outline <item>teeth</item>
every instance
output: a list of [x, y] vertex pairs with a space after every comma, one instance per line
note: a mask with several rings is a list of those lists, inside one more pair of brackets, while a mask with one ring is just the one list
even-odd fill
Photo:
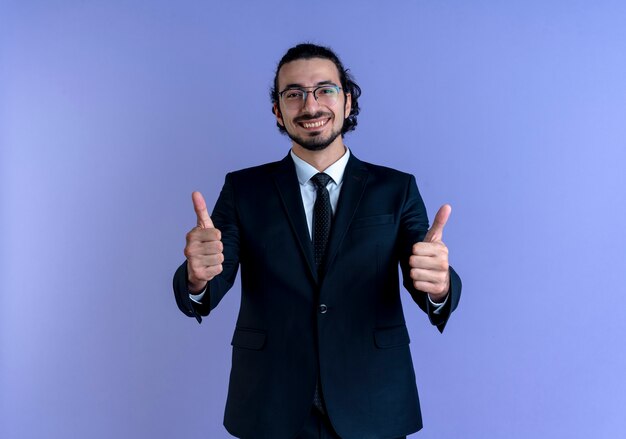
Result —
[[327, 122], [325, 121], [318, 121], [320, 122], [310, 123], [303, 123], [303, 126], [306, 128], [317, 128], [322, 126]]

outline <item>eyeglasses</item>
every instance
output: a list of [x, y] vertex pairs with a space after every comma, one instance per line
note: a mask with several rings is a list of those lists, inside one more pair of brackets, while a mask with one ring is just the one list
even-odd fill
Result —
[[328, 84], [315, 87], [305, 87], [308, 88], [313, 88], [313, 90], [307, 90], [304, 88], [298, 87], [288, 88], [279, 93], [279, 95], [287, 108], [291, 110], [300, 109], [305, 102], [309, 93], [312, 93], [316, 101], [320, 104], [330, 106], [336, 103], [338, 98], [341, 87], [333, 84]]

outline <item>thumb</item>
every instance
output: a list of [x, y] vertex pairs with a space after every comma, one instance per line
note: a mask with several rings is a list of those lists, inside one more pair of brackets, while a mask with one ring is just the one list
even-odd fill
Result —
[[201, 193], [197, 191], [192, 193], [192, 199], [195, 211], [197, 216], [197, 226], [204, 229], [209, 228], [214, 228], [213, 223], [209, 215], [207, 210], [205, 201]]
[[424, 242], [437, 242], [442, 240], [444, 227], [449, 218], [452, 209], [449, 204], [444, 204], [438, 211], [434, 219], [432, 227], [428, 231], [424, 239]]

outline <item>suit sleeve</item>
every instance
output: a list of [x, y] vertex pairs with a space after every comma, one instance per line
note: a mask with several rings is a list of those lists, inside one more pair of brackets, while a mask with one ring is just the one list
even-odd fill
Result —
[[410, 177], [406, 190], [405, 200], [400, 219], [400, 236], [399, 243], [400, 263], [403, 279], [403, 285], [421, 309], [427, 313], [432, 324], [442, 333], [451, 314], [457, 307], [460, 297], [462, 284], [460, 278], [453, 268], [449, 267], [450, 275], [450, 288], [448, 301], [436, 315], [427, 297], [427, 293], [415, 289], [410, 274], [409, 258], [412, 253], [412, 246], [418, 242], [422, 242], [429, 228], [429, 223], [425, 207], [413, 176]]
[[223, 271], [209, 282], [201, 303], [193, 302], [189, 296], [190, 292], [187, 283], [187, 260], [175, 272], [173, 280], [173, 286], [176, 302], [180, 310], [189, 317], [195, 317], [200, 324], [203, 316], [207, 316], [218, 304], [234, 283], [239, 267], [240, 241], [239, 222], [234, 200], [235, 196], [231, 174], [227, 174], [223, 188], [217, 201], [211, 218], [216, 228], [220, 230], [222, 234], [223, 252], [224, 256]]

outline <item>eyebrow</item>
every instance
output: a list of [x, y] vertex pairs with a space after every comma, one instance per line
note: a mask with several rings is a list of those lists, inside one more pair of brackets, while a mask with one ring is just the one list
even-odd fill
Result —
[[328, 80], [324, 80], [317, 83], [313, 86], [309, 87], [306, 87], [301, 84], [297, 83], [292, 83], [285, 86], [284, 90], [294, 88], [308, 88], [320, 86], [325, 85], [337, 85], [332, 81]]

